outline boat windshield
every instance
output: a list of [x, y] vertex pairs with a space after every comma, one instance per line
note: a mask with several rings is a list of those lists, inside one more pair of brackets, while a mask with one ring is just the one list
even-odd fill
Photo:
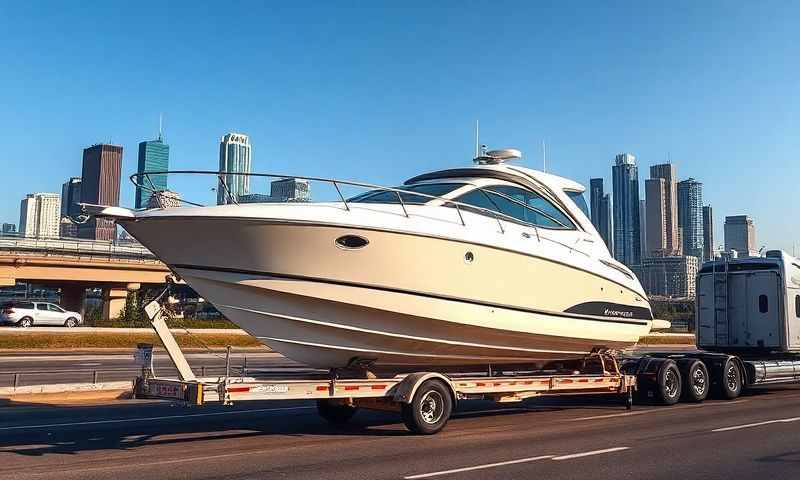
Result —
[[[398, 192], [392, 190], [380, 189], [372, 190], [351, 198], [346, 201], [350, 202], [392, 204], [399, 203], [398, 194], [402, 199], [403, 203], [410, 204], [424, 204], [433, 200], [432, 198], [407, 192]], [[430, 184], [422, 184], [394, 187], [398, 189], [413, 192], [418, 192], [422, 194], [437, 197], [442, 197], [465, 185], [461, 183], [432, 183]]]
[[578, 207], [584, 214], [588, 218], [590, 218], [590, 215], [588, 207], [582, 192], [566, 190], [564, 192]]

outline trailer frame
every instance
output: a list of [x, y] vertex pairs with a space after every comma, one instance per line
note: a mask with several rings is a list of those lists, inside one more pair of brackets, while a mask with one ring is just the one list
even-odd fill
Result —
[[[325, 377], [318, 375], [290, 378], [283, 377], [261, 378], [230, 375], [198, 378], [192, 372], [184, 355], [165, 322], [165, 307], [160, 303], [163, 293], [144, 307], [146, 314], [179, 374], [179, 378], [156, 377], [147, 365], [153, 354], [139, 353], [138, 357], [148, 359], [142, 366], [142, 374], [134, 380], [134, 397], [139, 398], [155, 398], [171, 400], [197, 406], [212, 402], [230, 405], [240, 401], [259, 400], [316, 400], [321, 415], [330, 421], [348, 418], [359, 408], [400, 411], [408, 428], [417, 433], [435, 433], [443, 428], [458, 401], [472, 399], [490, 399], [500, 403], [519, 402], [532, 397], [547, 395], [609, 394], [619, 396], [628, 410], [632, 408], [634, 391], [637, 387], [637, 376], [623, 372], [614, 352], [599, 350], [590, 353], [580, 364], [579, 368], [566, 371], [506, 371], [489, 365], [485, 373], [449, 373], [434, 371], [422, 371], [378, 377], [364, 368], [333, 370]], [[424, 408], [442, 408], [432, 423], [424, 421]]]

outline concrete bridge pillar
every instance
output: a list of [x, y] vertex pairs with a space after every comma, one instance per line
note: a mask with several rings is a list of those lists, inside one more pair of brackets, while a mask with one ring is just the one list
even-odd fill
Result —
[[103, 289], [103, 307], [102, 318], [107, 320], [119, 317], [125, 307], [127, 296], [129, 291], [135, 291], [141, 289], [141, 284], [137, 283], [129, 283], [125, 285], [117, 285], [109, 286]]
[[124, 309], [128, 291], [124, 286], [122, 287], [112, 286], [103, 289], [103, 302], [102, 319], [107, 320], [119, 317], [121, 313]]
[[83, 316], [85, 312], [86, 287], [79, 285], [69, 285], [61, 288], [61, 304], [62, 308], [79, 313]]

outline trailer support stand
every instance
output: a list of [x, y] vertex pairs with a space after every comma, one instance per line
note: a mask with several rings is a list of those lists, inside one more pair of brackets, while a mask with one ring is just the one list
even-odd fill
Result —
[[164, 314], [161, 306], [158, 301], [154, 300], [145, 306], [145, 311], [150, 320], [152, 327], [164, 346], [170, 358], [177, 370], [181, 381], [188, 382], [196, 382], [197, 379], [190, 367], [184, 355], [170, 331], [164, 319]]

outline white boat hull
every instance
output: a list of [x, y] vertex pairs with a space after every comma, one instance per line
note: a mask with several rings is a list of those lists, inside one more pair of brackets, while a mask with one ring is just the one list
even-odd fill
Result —
[[[526, 255], [507, 249], [431, 236], [340, 225], [314, 225], [278, 219], [174, 218], [163, 216], [121, 222], [125, 228], [163, 260], [201, 295], [214, 304], [223, 314], [271, 348], [298, 362], [321, 368], [338, 368], [360, 363], [382, 366], [409, 366], [519, 364], [583, 357], [595, 347], [624, 348], [634, 343], [651, 328], [649, 305], [634, 291], [606, 278], [535, 255]], [[361, 235], [370, 241], [363, 249], [349, 250], [336, 247], [335, 240], [343, 235]], [[466, 263], [465, 252], [470, 252], [475, 260]]]

